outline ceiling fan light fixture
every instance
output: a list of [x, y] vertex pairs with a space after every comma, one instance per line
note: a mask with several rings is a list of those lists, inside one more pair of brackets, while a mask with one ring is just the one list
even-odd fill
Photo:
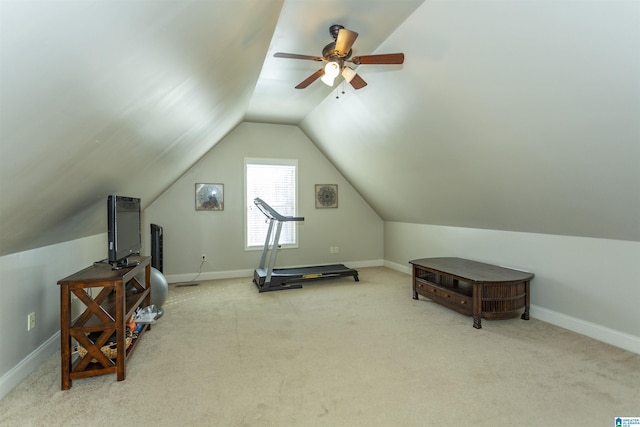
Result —
[[356, 75], [356, 73], [352, 68], [348, 67], [345, 66], [343, 70], [342, 71], [342, 75], [347, 83], [350, 83]]
[[325, 84], [329, 86], [333, 86], [335, 79], [340, 73], [340, 66], [336, 61], [331, 61], [326, 64], [324, 70], [324, 75], [320, 78]]

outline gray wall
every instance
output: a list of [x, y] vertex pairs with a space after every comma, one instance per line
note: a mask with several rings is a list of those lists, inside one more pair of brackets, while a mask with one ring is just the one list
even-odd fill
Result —
[[532, 316], [579, 332], [636, 352], [640, 352], [640, 312], [637, 305], [640, 300], [639, 278], [640, 274], [640, 243], [626, 241], [466, 228], [392, 222], [385, 222], [385, 260], [391, 266], [409, 271], [408, 261], [416, 258], [449, 256], [467, 258], [533, 272], [536, 276], [532, 282], [531, 294]]
[[[29, 373], [59, 348], [60, 315], [59, 317], [60, 295], [57, 281], [89, 265], [95, 261], [105, 258], [107, 254], [107, 239], [106, 233], [0, 257], [1, 282], [0, 287], [2, 294], [0, 301], [0, 399]], [[36, 312], [36, 327], [27, 332], [27, 313]]]
[[[249, 123], [242, 123], [191, 168], [168, 190], [145, 210], [145, 233], [149, 228], [149, 224], [154, 223], [164, 227], [164, 272], [170, 281], [188, 281], [199, 268], [202, 254], [207, 254], [207, 262], [203, 265], [201, 278], [218, 277], [214, 273], [245, 275], [258, 265], [261, 251], [244, 249], [244, 163], [245, 157], [298, 159], [298, 215], [305, 217], [305, 221], [299, 225], [299, 248], [281, 250], [278, 255], [277, 266], [315, 265], [338, 262], [382, 262], [383, 250], [383, 222], [343, 177], [296, 126]], [[224, 183], [224, 211], [195, 211], [194, 190], [196, 183]], [[316, 209], [314, 201], [314, 184], [338, 184], [339, 207], [335, 209]], [[339, 247], [339, 254], [328, 253], [331, 246]]]

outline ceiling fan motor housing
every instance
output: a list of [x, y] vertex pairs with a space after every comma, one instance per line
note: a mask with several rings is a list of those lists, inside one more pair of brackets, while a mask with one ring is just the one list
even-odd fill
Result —
[[346, 55], [340, 55], [336, 48], [336, 43], [340, 30], [346, 28], [342, 25], [338, 24], [330, 25], [329, 32], [334, 40], [334, 42], [327, 44], [323, 49], [322, 53], [324, 58], [329, 61], [333, 61], [346, 60], [350, 58], [352, 53], [351, 48]]
[[352, 49], [344, 56], [339, 56], [336, 50], [336, 44], [337, 43], [333, 42], [328, 44], [323, 48], [322, 55], [326, 60], [330, 61], [334, 61], [345, 60], [350, 58], [352, 53]]
[[339, 24], [335, 24], [331, 26], [330, 25], [329, 31], [334, 40], [337, 39], [338, 34], [340, 30], [345, 28], [345, 27]]

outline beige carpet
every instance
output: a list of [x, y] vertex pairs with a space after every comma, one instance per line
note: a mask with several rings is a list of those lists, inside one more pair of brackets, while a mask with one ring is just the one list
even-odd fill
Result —
[[60, 391], [59, 355], [54, 355], [0, 402], [0, 425], [5, 426], [361, 426], [516, 426], [613, 426], [615, 416], [640, 416], [640, 356], [590, 339], [537, 320], [483, 321], [483, 330], [472, 329], [472, 320], [424, 299], [412, 300], [409, 276], [384, 268], [362, 268], [358, 284], [349, 278], [309, 283], [302, 289], [259, 294], [249, 278], [203, 282], [197, 287], [170, 287], [164, 317], [144, 336], [127, 364], [127, 380], [118, 383], [112, 375], [74, 381], [70, 391]]

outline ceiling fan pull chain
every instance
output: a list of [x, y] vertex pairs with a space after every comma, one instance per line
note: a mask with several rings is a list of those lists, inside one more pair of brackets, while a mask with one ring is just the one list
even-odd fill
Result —
[[[340, 97], [338, 93], [340, 85], [339, 84], [336, 88], [336, 99], [339, 99]], [[344, 81], [342, 82], [341, 83], [342, 87], [341, 94], [344, 95], [345, 93], [344, 85]]]

